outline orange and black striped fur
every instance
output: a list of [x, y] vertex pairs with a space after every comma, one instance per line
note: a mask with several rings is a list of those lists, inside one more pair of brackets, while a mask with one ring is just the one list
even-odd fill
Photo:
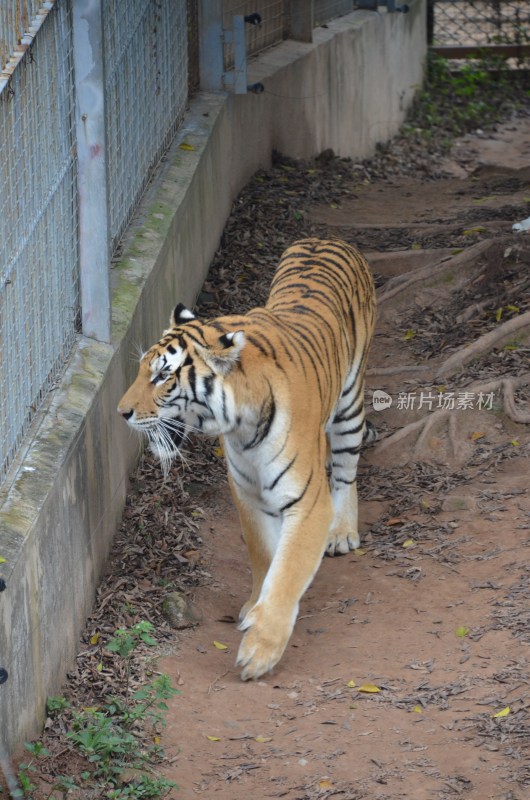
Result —
[[312, 238], [298, 241], [285, 251], [275, 274], [267, 304], [242, 315], [226, 316], [202, 322], [180, 304], [175, 310], [169, 330], [141, 359], [138, 376], [120, 402], [118, 410], [134, 429], [146, 434], [166, 470], [178, 451], [178, 442], [193, 430], [222, 437], [232, 493], [238, 509], [253, 573], [252, 593], [240, 612], [240, 629], [245, 631], [237, 658], [244, 679], [255, 678], [271, 670], [281, 657], [292, 633], [301, 597], [313, 579], [324, 553], [344, 553], [358, 546], [356, 472], [361, 445], [373, 432], [364, 420], [364, 375], [375, 316], [375, 291], [367, 260], [353, 247], [341, 241], [324, 241]]

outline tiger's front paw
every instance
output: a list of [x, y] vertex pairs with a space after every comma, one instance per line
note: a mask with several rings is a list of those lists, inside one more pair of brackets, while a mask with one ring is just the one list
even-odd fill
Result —
[[358, 533], [351, 531], [343, 533], [332, 531], [329, 536], [326, 551], [326, 555], [331, 556], [347, 553], [360, 547], [360, 539]]
[[272, 669], [278, 663], [288, 643], [294, 624], [282, 622], [280, 615], [268, 613], [263, 605], [256, 604], [249, 612], [240, 625], [240, 629], [246, 631], [239, 649], [236, 665], [242, 667], [241, 677], [243, 680], [256, 679]]

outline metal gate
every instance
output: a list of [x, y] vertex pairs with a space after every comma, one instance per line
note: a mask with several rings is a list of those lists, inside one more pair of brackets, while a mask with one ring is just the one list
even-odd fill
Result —
[[462, 58], [475, 55], [482, 56], [489, 54], [514, 58], [521, 62], [530, 55], [530, 0], [428, 0], [428, 40], [432, 50], [449, 58]]

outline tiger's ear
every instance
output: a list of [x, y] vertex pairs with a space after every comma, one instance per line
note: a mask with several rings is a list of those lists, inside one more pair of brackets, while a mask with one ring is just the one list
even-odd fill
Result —
[[245, 336], [243, 331], [239, 330], [240, 331], [229, 332], [222, 335], [219, 339], [219, 343], [224, 349], [233, 348], [237, 348], [237, 355], [241, 351], [244, 346], [246, 342]]
[[174, 325], [179, 326], [185, 324], [190, 321], [196, 318], [192, 311], [187, 308], [184, 304], [180, 303], [174, 308], [172, 316], [170, 319], [170, 325]]
[[210, 351], [209, 356], [212, 364], [217, 371], [225, 375], [229, 373], [234, 366], [240, 361], [240, 354], [246, 343], [246, 339], [242, 330], [226, 333], [218, 338], [219, 349], [214, 352]]

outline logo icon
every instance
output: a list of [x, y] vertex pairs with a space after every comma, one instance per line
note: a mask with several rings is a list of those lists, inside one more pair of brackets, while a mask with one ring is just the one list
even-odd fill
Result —
[[392, 397], [383, 390], [374, 390], [372, 398], [372, 403], [374, 411], [381, 411], [388, 408], [392, 405]]

